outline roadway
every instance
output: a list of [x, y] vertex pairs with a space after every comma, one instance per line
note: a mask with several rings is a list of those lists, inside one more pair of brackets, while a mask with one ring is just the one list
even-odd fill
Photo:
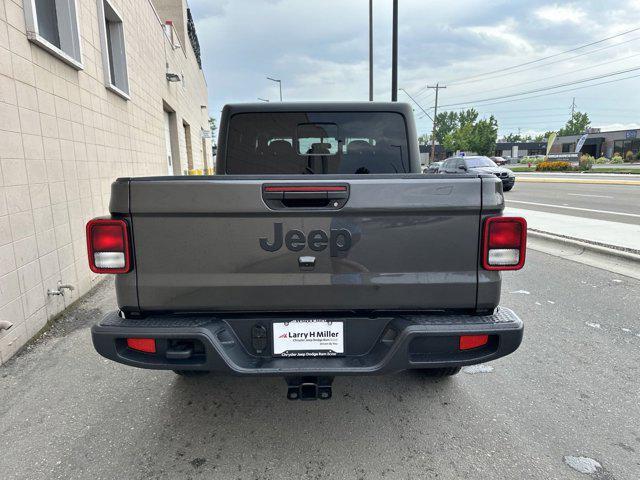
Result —
[[[560, 178], [585, 179], [584, 175], [548, 174], [541, 176], [524, 175], [518, 174], [513, 190], [504, 194], [507, 207], [542, 211], [566, 215], [640, 225], [640, 185], [591, 184], [587, 183], [560, 183], [530, 182], [534, 179], [555, 179]], [[589, 175], [589, 179], [611, 180], [613, 175]], [[640, 175], [624, 176], [624, 180], [640, 180]], [[613, 180], [620, 179], [621, 175], [615, 175]]]
[[637, 309], [640, 281], [530, 250], [524, 270], [504, 275], [502, 303], [520, 313], [526, 325], [524, 344], [512, 355], [445, 380], [430, 380], [412, 372], [380, 377], [337, 378], [331, 401], [291, 402], [285, 399], [285, 383], [279, 378], [180, 378], [169, 372], [140, 370], [109, 362], [93, 352], [88, 326], [115, 305], [112, 282], [108, 280], [71, 308], [46, 336], [0, 368], [0, 476], [4, 480], [44, 478], [79, 479], [162, 479], [187, 478], [254, 479], [454, 479], [465, 478], [570, 479], [637, 479], [640, 468], [640, 404], [637, 397], [640, 372], [640, 317]]

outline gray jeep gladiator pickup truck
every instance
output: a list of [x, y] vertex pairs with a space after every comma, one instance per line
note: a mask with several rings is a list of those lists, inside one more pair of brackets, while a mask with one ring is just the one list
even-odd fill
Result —
[[339, 375], [366, 375], [417, 369], [428, 375], [454, 375], [464, 366], [493, 360], [515, 351], [522, 341], [523, 323], [513, 311], [499, 306], [502, 270], [520, 270], [525, 260], [526, 224], [522, 218], [502, 217], [504, 203], [501, 179], [489, 173], [421, 174], [417, 138], [411, 108], [404, 103], [283, 103], [226, 105], [221, 118], [215, 176], [120, 178], [113, 183], [109, 217], [93, 219], [87, 225], [88, 259], [93, 272], [114, 274], [118, 308], [92, 328], [93, 346], [106, 358], [136, 367], [171, 370], [189, 376], [207, 372], [285, 377], [288, 399], [330, 399], [332, 378]]

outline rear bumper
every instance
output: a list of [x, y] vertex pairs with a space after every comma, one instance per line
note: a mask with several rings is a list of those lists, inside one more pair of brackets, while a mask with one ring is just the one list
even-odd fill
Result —
[[[141, 319], [122, 319], [113, 311], [92, 328], [93, 343], [99, 354], [114, 361], [141, 368], [180, 370], [203, 370], [240, 375], [263, 375], [280, 376], [303, 375], [358, 375], [387, 373], [410, 369], [460, 366], [481, 363], [508, 355], [519, 347], [523, 334], [523, 322], [509, 309], [498, 307], [493, 315], [411, 315], [376, 317], [333, 318], [345, 322], [345, 356], [336, 357], [291, 358], [273, 357], [269, 351], [271, 343], [271, 325], [273, 321], [286, 321], [286, 317], [228, 318], [197, 316], [158, 316]], [[127, 347], [126, 338], [156, 338], [157, 352], [153, 354], [136, 351]], [[258, 354], [252, 349], [251, 328], [257, 323], [266, 327], [267, 337], [265, 353]], [[458, 348], [459, 336], [489, 334], [489, 343], [475, 349], [462, 351]], [[193, 354], [186, 358], [178, 358], [167, 351], [176, 342], [186, 342], [194, 345]]]

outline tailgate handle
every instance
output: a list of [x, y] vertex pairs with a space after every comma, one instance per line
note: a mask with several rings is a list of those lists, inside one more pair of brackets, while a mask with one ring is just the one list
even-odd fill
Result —
[[349, 189], [348, 185], [264, 185], [262, 195], [265, 202], [272, 209], [302, 208], [309, 209], [338, 209], [343, 207], [349, 198]]

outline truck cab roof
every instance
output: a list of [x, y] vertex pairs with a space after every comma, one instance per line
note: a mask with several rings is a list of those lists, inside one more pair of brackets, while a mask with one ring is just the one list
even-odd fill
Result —
[[268, 102], [234, 103], [225, 105], [223, 112], [223, 117], [225, 111], [232, 113], [261, 112], [394, 112], [402, 114], [408, 117], [413, 117], [413, 110], [409, 104], [400, 102], [337, 102]]

